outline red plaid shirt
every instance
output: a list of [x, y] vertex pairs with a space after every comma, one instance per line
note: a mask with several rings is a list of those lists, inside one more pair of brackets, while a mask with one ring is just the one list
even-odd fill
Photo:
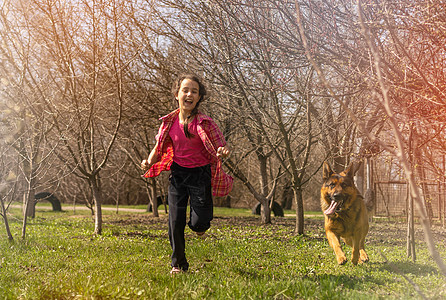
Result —
[[[209, 117], [200, 112], [196, 115], [197, 121], [197, 132], [203, 143], [205, 148], [210, 155], [211, 159], [211, 166], [212, 178], [211, 182], [214, 196], [226, 196], [232, 189], [234, 179], [223, 171], [221, 159], [217, 157], [217, 148], [227, 145], [223, 135], [215, 122]], [[143, 176], [147, 178], [150, 177], [156, 177], [163, 171], [168, 171], [173, 161], [173, 151], [172, 140], [169, 135], [169, 131], [176, 117], [179, 113], [179, 109], [178, 109], [159, 119], [163, 121], [156, 137], [158, 144], [157, 152], [161, 155], [161, 159], [150, 168]]]

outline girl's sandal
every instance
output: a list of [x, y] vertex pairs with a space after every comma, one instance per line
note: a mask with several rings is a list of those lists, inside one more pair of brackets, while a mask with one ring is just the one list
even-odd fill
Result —
[[179, 274], [180, 273], [184, 272], [184, 271], [177, 267], [173, 267], [171, 271], [170, 272], [171, 275]]

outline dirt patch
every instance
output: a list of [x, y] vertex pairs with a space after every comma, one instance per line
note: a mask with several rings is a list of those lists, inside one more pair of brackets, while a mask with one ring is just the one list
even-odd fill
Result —
[[121, 225], [139, 225], [143, 224], [152, 225], [165, 223], [167, 227], [167, 223], [168, 215], [160, 215], [159, 217], [155, 217], [150, 214], [127, 214], [123, 215], [111, 215], [103, 216], [105, 223]]
[[[370, 224], [370, 229], [366, 239], [368, 243], [374, 243], [379, 244], [381, 243], [405, 246], [406, 242], [407, 226], [404, 220], [392, 220], [374, 219]], [[259, 216], [236, 216], [232, 217], [222, 216], [214, 216], [212, 223], [212, 227], [216, 228], [235, 227], [242, 227], [263, 226], [268, 227], [268, 230], [273, 232], [277, 231], [294, 233], [296, 225], [296, 219], [287, 217], [283, 218], [272, 217], [272, 224], [264, 225], [261, 224]], [[167, 215], [160, 215], [158, 218], [148, 214], [126, 214], [128, 215], [108, 216], [104, 218], [104, 223], [120, 225], [148, 226], [152, 227], [163, 228], [167, 231], [167, 223], [168, 219]], [[310, 238], [325, 238], [324, 223], [324, 219], [311, 217], [305, 219], [304, 233]], [[446, 231], [441, 225], [435, 224], [431, 226], [432, 234], [436, 243], [445, 243], [446, 239]], [[420, 224], [415, 224], [415, 237], [417, 242], [425, 242], [424, 233]]]

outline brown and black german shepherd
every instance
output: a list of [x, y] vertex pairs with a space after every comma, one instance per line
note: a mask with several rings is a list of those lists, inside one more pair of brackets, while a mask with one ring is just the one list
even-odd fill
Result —
[[340, 238], [347, 244], [352, 247], [352, 262], [355, 266], [361, 259], [361, 262], [367, 262], [369, 258], [364, 248], [365, 238], [369, 229], [368, 218], [372, 211], [373, 207], [373, 203], [365, 203], [364, 199], [359, 193], [354, 183], [353, 177], [356, 170], [354, 169], [352, 164], [345, 170], [339, 174], [332, 171], [328, 163], [324, 162], [323, 169], [323, 184], [321, 190], [321, 208], [324, 213], [326, 234], [330, 245], [334, 251], [339, 265], [345, 264], [347, 259], [341, 247]]

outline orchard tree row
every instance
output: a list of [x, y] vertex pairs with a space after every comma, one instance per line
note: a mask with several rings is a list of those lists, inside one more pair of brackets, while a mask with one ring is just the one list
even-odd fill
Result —
[[[101, 204], [113, 202], [136, 203], [145, 192], [151, 200], [153, 211], [157, 216], [156, 196], [164, 194], [165, 178], [145, 180], [141, 178], [140, 163], [152, 149], [160, 118], [175, 108], [170, 90], [173, 79], [181, 72], [194, 72], [204, 78], [212, 95], [201, 108], [219, 123], [232, 150], [232, 155], [223, 163], [237, 180], [232, 197], [239, 200], [246, 194], [262, 203], [262, 223], [270, 223], [272, 201], [279, 190], [291, 189], [296, 210], [296, 233], [304, 234], [304, 196], [317, 193], [321, 164], [328, 159], [337, 171], [352, 162], [363, 161], [365, 166], [372, 156], [383, 155], [394, 157], [401, 169], [429, 237], [428, 218], [423, 197], [423, 181], [428, 173], [445, 182], [440, 160], [446, 153], [446, 111], [445, 82], [446, 8], [441, 1], [371, 1], [317, 0], [305, 1], [271, 0], [208, 0], [204, 1], [130, 0], [5, 0], [0, 5], [0, 56], [1, 170], [1, 213], [7, 225], [6, 211], [11, 202], [21, 199], [26, 207], [22, 232], [25, 238], [27, 216], [32, 216], [35, 191], [52, 190], [70, 201], [86, 202], [95, 214], [95, 234], [102, 232]], [[429, 248], [436, 257], [434, 245]]]

